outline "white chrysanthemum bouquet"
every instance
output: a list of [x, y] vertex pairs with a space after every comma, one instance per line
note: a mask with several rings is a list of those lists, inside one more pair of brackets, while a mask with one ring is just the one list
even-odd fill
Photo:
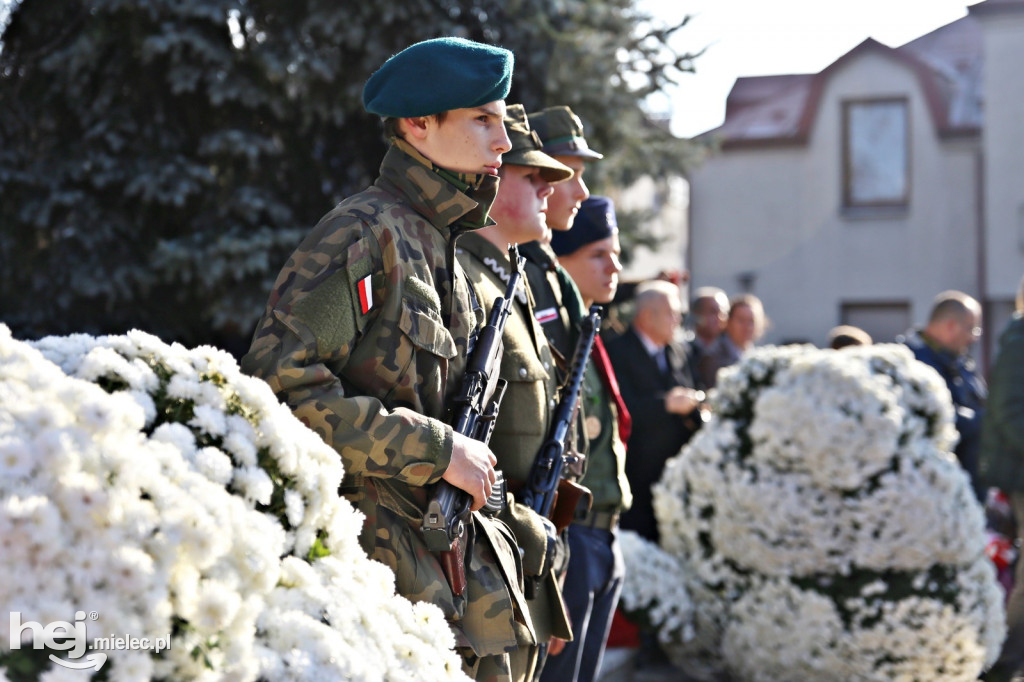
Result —
[[[0, 325], [0, 594], [0, 679], [84, 680], [97, 673], [109, 680], [464, 680], [452, 635], [439, 609], [396, 596], [390, 569], [368, 559], [357, 542], [362, 518], [337, 492], [343, 471], [337, 455], [278, 402], [265, 382], [242, 375], [230, 354], [207, 346], [189, 350], [140, 332], [96, 338], [85, 335], [50, 337], [30, 344], [13, 339], [6, 326]], [[88, 640], [88, 656], [64, 639], [64, 648], [34, 649], [35, 629], [62, 622], [82, 629]]]
[[986, 554], [983, 513], [958, 462], [950, 452], [956, 439], [950, 395], [939, 375], [898, 344], [832, 351], [808, 347], [762, 347], [720, 374], [713, 417], [677, 457], [670, 460], [654, 495], [663, 548], [683, 562], [682, 579], [694, 604], [693, 639], [675, 638], [666, 648], [675, 662], [696, 678], [775, 682], [780, 680], [948, 682], [972, 680], [997, 657], [1005, 633], [1003, 597]]
[[630, 530], [622, 529], [620, 533], [620, 544], [627, 566], [619, 603], [619, 607], [625, 616], [645, 629], [654, 630], [662, 643], [685, 642], [693, 638], [693, 604], [684, 582], [680, 578], [685, 568], [680, 558], [663, 550], [659, 545]]

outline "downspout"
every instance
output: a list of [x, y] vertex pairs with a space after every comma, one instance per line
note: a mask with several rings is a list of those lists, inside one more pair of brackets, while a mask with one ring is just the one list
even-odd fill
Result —
[[686, 187], [685, 227], [686, 231], [686, 250], [683, 259], [684, 274], [687, 279], [687, 298], [692, 303], [694, 282], [693, 273], [693, 238], [694, 234], [693, 225], [693, 195], [689, 172], [684, 172], [683, 177]]
[[980, 346], [980, 363], [983, 376], [988, 376], [990, 357], [991, 319], [991, 305], [987, 291], [986, 219], [985, 184], [984, 126], [981, 137], [982, 143], [978, 147], [975, 156], [976, 169], [975, 178], [975, 189], [976, 219], [975, 228], [977, 281], [976, 286], [978, 294], [977, 299], [982, 307], [982, 320], [983, 334]]

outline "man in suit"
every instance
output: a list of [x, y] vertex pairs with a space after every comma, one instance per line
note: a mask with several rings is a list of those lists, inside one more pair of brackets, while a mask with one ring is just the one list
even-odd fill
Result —
[[677, 286], [667, 281], [654, 280], [638, 285], [635, 295], [635, 316], [626, 332], [606, 344], [621, 391], [633, 420], [631, 436], [628, 442], [629, 456], [626, 461], [626, 473], [634, 496], [632, 508], [623, 514], [619, 525], [657, 543], [659, 536], [653, 506], [651, 486], [660, 479], [666, 460], [676, 454], [702, 423], [701, 407], [704, 393], [697, 391], [685, 350], [676, 338], [682, 318], [680, 292]]

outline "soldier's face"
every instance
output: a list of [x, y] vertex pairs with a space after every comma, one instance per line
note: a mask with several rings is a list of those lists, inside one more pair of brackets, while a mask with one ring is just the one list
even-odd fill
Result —
[[578, 287], [586, 305], [596, 303], [604, 304], [610, 302], [615, 295], [622, 266], [619, 259], [621, 251], [617, 233], [609, 237], [586, 245], [571, 254], [559, 257], [559, 262], [568, 272]]
[[570, 229], [582, 202], [590, 196], [589, 190], [583, 179], [585, 168], [585, 162], [583, 158], [575, 156], [555, 155], [555, 159], [573, 169], [574, 175], [569, 180], [561, 182], [554, 186], [554, 191], [548, 201], [547, 224], [551, 230], [564, 231]]
[[545, 238], [546, 229], [545, 214], [548, 209], [547, 201], [553, 190], [552, 184], [542, 178], [540, 169], [528, 166], [506, 165], [502, 171], [498, 192], [490, 211], [490, 216], [497, 224], [497, 228], [503, 239], [520, 244]]
[[414, 120], [426, 119], [424, 127], [407, 138], [417, 149], [438, 166], [459, 173], [496, 175], [501, 164], [501, 156], [512, 147], [503, 123], [506, 107], [503, 99], [474, 108], [450, 110], [442, 123], [438, 123], [435, 117], [423, 117]]

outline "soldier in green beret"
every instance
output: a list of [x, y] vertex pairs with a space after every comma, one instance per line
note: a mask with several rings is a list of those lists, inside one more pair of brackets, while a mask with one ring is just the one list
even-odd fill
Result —
[[[540, 239], [546, 231], [544, 216], [554, 185], [570, 178], [574, 172], [541, 151], [538, 137], [530, 130], [524, 107], [517, 104], [508, 106], [505, 123], [512, 147], [503, 157], [499, 190], [490, 214], [496, 223], [459, 239], [458, 258], [489, 314], [495, 298], [503, 296], [511, 273], [506, 246]], [[525, 283], [517, 295], [503, 333], [504, 352], [499, 375], [508, 383], [490, 441], [500, 468], [514, 490], [528, 479], [531, 466], [550, 432], [558, 385], [548, 343], [534, 316], [532, 299]], [[523, 504], [512, 503], [501, 516], [520, 539], [525, 572], [536, 587], [528, 603], [539, 642], [543, 644], [551, 638], [571, 639], [571, 634], [557, 580], [564, 567], [565, 549], [551, 522]], [[527, 679], [534, 679], [544, 647], [528, 647], [513, 655], [513, 672], [524, 671]]]
[[451, 426], [451, 399], [459, 391], [470, 341], [485, 319], [473, 298], [467, 276], [455, 258], [456, 237], [491, 224], [488, 213], [496, 193], [501, 157], [511, 146], [503, 123], [513, 64], [508, 50], [456, 38], [442, 38], [415, 44], [389, 59], [366, 83], [363, 94], [364, 108], [382, 117], [391, 143], [374, 184], [340, 203], [324, 217], [290, 257], [277, 279], [242, 368], [265, 380], [296, 415], [339, 453], [346, 472], [342, 492], [366, 517], [359, 541], [369, 555], [395, 571], [397, 592], [412, 600], [437, 604], [448, 618], [467, 674], [479, 680], [512, 680], [510, 653], [537, 643], [523, 591], [523, 566], [516, 539], [505, 524], [474, 511], [467, 526], [466, 591], [454, 592], [437, 556], [427, 550], [420, 528], [432, 485], [443, 479], [473, 496], [473, 510], [481, 509], [496, 480], [495, 456], [485, 444], [454, 432]]

